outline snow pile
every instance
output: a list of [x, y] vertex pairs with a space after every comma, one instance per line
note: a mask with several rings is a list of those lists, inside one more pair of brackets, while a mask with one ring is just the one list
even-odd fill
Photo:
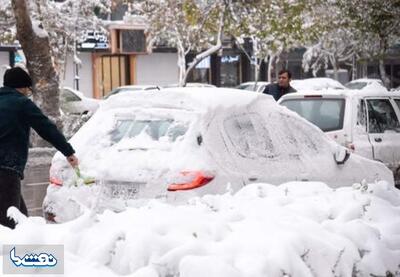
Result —
[[322, 183], [312, 182], [291, 182], [276, 186], [265, 184], [251, 184], [234, 194], [212, 195], [191, 199], [187, 205], [174, 206], [155, 200], [136, 208], [131, 207], [120, 213], [106, 211], [102, 214], [95, 215], [88, 211], [81, 217], [68, 223], [57, 225], [46, 225], [41, 218], [23, 218], [13, 213], [21, 222], [14, 231], [0, 227], [0, 244], [65, 244], [66, 276], [118, 276], [123, 275], [147, 277], [166, 276], [194, 277], [271, 276], [385, 276], [389, 272], [395, 276], [400, 276], [400, 193], [387, 183], [361, 184], [334, 190]]

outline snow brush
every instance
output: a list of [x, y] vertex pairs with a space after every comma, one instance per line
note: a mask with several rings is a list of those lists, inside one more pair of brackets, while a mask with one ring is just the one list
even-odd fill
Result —
[[[86, 176], [83, 176], [81, 173], [79, 166], [77, 166], [73, 168], [78, 178], [77, 182], [76, 180], [76, 185], [80, 184], [78, 183], [84, 183], [82, 184], [88, 185], [92, 184], [96, 182], [95, 178]], [[82, 182], [78, 182], [78, 180], [82, 180]]]

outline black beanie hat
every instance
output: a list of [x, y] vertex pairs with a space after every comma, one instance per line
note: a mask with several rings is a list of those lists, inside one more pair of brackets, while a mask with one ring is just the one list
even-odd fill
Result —
[[16, 67], [6, 70], [3, 80], [3, 85], [7, 87], [16, 88], [32, 87], [32, 80], [28, 73], [23, 69], [19, 67]]

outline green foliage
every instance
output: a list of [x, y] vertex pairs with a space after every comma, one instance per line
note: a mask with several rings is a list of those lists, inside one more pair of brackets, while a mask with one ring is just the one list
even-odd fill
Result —
[[257, 58], [264, 58], [268, 55], [290, 49], [304, 43], [304, 42], [316, 37], [316, 32], [306, 24], [311, 9], [316, 0], [299, 0], [295, 1], [287, 0], [261, 0], [257, 1], [237, 1], [232, 4], [229, 29], [229, 33], [236, 37], [250, 37], [257, 44], [258, 50], [256, 54]]
[[185, 0], [187, 1], [183, 1], [182, 8], [182, 10], [184, 17], [189, 25], [195, 25], [200, 23], [200, 11], [196, 4], [193, 0]]
[[345, 20], [344, 26], [350, 29], [356, 34], [358, 39], [363, 47], [364, 48], [359, 50], [365, 54], [368, 52], [369, 56], [380, 56], [384, 55], [388, 47], [400, 38], [400, 0], [355, 0], [351, 1], [341, 0], [337, 0], [336, 4], [340, 9]]

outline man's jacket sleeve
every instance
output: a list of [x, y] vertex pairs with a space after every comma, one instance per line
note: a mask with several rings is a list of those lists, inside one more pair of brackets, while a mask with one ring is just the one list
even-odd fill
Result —
[[67, 157], [75, 153], [75, 152], [71, 145], [67, 141], [63, 134], [59, 131], [55, 124], [46, 116], [42, 112], [30, 99], [25, 99], [23, 107], [23, 112], [26, 120], [31, 127], [44, 139], [50, 143], [59, 151], [65, 156]]

